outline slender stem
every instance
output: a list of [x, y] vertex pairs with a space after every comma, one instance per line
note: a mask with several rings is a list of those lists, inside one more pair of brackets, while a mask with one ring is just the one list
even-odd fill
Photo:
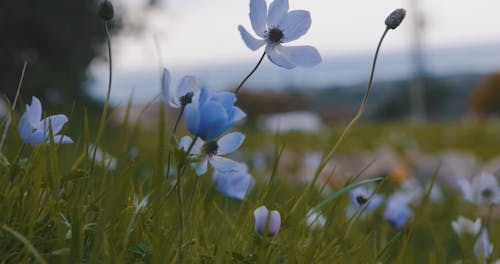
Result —
[[111, 89], [112, 85], [112, 56], [110, 36], [107, 21], [104, 21], [103, 23], [106, 42], [107, 44], [109, 63], [109, 75], [106, 100], [104, 104], [103, 111], [100, 122], [98, 133], [96, 138], [95, 147], [92, 154], [91, 173], [92, 173], [94, 169], [95, 163], [96, 154], [98, 145], [104, 129], [110, 98]]
[[[25, 73], [27, 66], [27, 61], [25, 61], [24, 64], [21, 75], [18, 85], [16, 93], [12, 107], [12, 111], [13, 113], [17, 103], [17, 102], [20, 91], [23, 81]], [[3, 133], [0, 143], [0, 154], [2, 151], [6, 136], [11, 123], [12, 117], [13, 116], [9, 115]]]
[[[171, 163], [172, 153], [172, 149], [176, 147], [177, 146], [173, 146], [175, 135], [181, 118], [185, 109], [185, 107], [184, 105], [182, 106], [177, 118], [171, 135], [167, 161], [167, 173], [166, 177], [169, 177], [170, 173]], [[166, 196], [168, 197], [171, 192], [177, 187], [177, 183], [170, 191], [168, 191]]]
[[252, 70], [244, 79], [239, 85], [234, 92], [236, 95], [240, 89], [243, 85], [249, 78], [257, 69], [263, 60], [266, 54], [266, 52], [264, 52], [258, 62]]

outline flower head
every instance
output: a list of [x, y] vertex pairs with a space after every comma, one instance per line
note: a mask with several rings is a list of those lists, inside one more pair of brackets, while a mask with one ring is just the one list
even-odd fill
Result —
[[164, 68], [162, 75], [162, 83], [163, 95], [165, 102], [168, 102], [171, 107], [178, 108], [185, 106], [191, 103], [194, 95], [198, 90], [198, 86], [194, 76], [184, 76], [179, 84], [177, 89], [172, 97], [170, 92], [171, 78], [170, 72]]
[[456, 220], [451, 223], [453, 229], [457, 235], [469, 234], [474, 236], [480, 231], [481, 227], [481, 220], [482, 219], [478, 218], [474, 221], [471, 220], [463, 217], [464, 216], [461, 216]]
[[473, 203], [478, 204], [490, 205], [493, 204], [500, 204], [500, 188], [498, 184], [497, 180], [494, 175], [487, 173], [481, 173], [480, 175], [473, 178], [471, 182], [464, 179], [459, 180], [458, 184], [462, 191], [465, 199]]
[[88, 154], [90, 158], [93, 158], [94, 152], [95, 150], [95, 161], [99, 164], [106, 168], [111, 170], [115, 170], [117, 167], [117, 159], [110, 154], [105, 152], [100, 148], [92, 144], [90, 144], [88, 148]]
[[297, 39], [304, 35], [309, 30], [311, 23], [310, 12], [303, 10], [298, 10], [288, 11], [289, 7], [288, 0], [274, 0], [269, 6], [269, 10], [265, 0], [250, 0], [250, 18], [252, 27], [257, 35], [260, 39], [255, 38], [242, 26], [237, 26], [242, 38], [248, 48], [255, 51], [265, 44], [265, 49], [268, 59], [278, 66], [288, 69], [296, 68], [296, 66], [305, 67], [311, 67], [321, 63], [321, 57], [318, 51], [312, 46], [284, 46], [280, 45]]
[[406, 15], [406, 10], [402, 8], [400, 8], [395, 10], [386, 18], [385, 22], [386, 26], [391, 29], [396, 29], [401, 23], [405, 17]]
[[484, 260], [486, 259], [492, 254], [493, 250], [493, 246], [491, 243], [488, 238], [488, 233], [486, 229], [484, 229], [479, 236], [476, 241], [474, 245], [474, 254], [478, 257]]
[[192, 102], [186, 106], [184, 114], [184, 119], [188, 130], [194, 135], [206, 141], [211, 141], [219, 136], [234, 124], [243, 119], [246, 115], [242, 110], [234, 105], [237, 99], [234, 93], [228, 92], [218, 92], [212, 91], [207, 88], [203, 88], [199, 94], [198, 93], [192, 98]]
[[412, 212], [408, 205], [408, 198], [400, 193], [397, 193], [390, 196], [387, 201], [386, 212], [385, 210], [384, 216], [385, 220], [394, 228], [400, 228], [404, 226], [412, 214]]
[[230, 171], [224, 172], [216, 170], [213, 175], [213, 179], [215, 184], [215, 188], [227, 196], [236, 199], [243, 200], [247, 193], [254, 184], [254, 180], [248, 172], [246, 165], [242, 164], [239, 170], [234, 171]]
[[310, 209], [307, 214], [306, 219], [307, 225], [314, 229], [321, 228], [323, 228], [325, 225], [327, 220], [323, 214], [321, 214], [321, 212]]
[[363, 186], [354, 189], [350, 191], [351, 204], [353, 208], [358, 210], [364, 207], [366, 208], [364, 212], [369, 213], [375, 210], [383, 203], [384, 199], [383, 195], [378, 194], [374, 194], [374, 190]]
[[279, 212], [275, 210], [269, 211], [265, 206], [261, 206], [254, 211], [255, 225], [255, 231], [262, 235], [267, 231], [267, 235], [271, 236], [275, 236], [279, 231], [281, 223], [281, 218]]
[[41, 121], [42, 113], [42, 106], [38, 98], [32, 96], [32, 101], [31, 105], [26, 105], [26, 109], [19, 122], [18, 129], [21, 138], [26, 144], [37, 145], [44, 143], [48, 143], [50, 140], [50, 128], [54, 136], [54, 143], [59, 144], [59, 143], [64, 144], [74, 143], [70, 137], [58, 134], [68, 120], [66, 116], [62, 114], [50, 116], [42, 120]]
[[205, 174], [207, 171], [207, 166], [209, 162], [212, 165], [216, 171], [225, 172], [238, 171], [242, 170], [242, 166], [246, 166], [243, 164], [221, 156], [223, 155], [230, 154], [238, 149], [244, 141], [245, 136], [241, 133], [237, 132], [233, 132], [225, 135], [218, 140], [217, 141], [213, 140], [205, 142], [200, 139], [196, 139], [195, 143], [192, 145], [193, 140], [190, 136], [185, 136], [181, 139], [179, 145], [181, 149], [187, 151], [192, 144], [191, 153], [192, 154], [201, 156], [201, 161], [193, 164], [195, 171], [198, 176]]

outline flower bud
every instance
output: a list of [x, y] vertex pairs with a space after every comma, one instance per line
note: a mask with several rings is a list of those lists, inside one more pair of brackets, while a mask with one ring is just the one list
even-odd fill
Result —
[[99, 9], [99, 15], [103, 20], [108, 21], [112, 19], [114, 14], [114, 9], [112, 3], [107, 0], [106, 0], [100, 4]]
[[405, 17], [406, 13], [405, 9], [401, 8], [395, 10], [386, 18], [385, 22], [386, 26], [391, 29], [395, 29], [398, 27]]
[[279, 212], [275, 210], [269, 211], [265, 206], [261, 206], [254, 211], [255, 225], [255, 229], [259, 234], [263, 235], [267, 228], [267, 235], [271, 236], [275, 236], [278, 232], [280, 228], [281, 222], [281, 218]]

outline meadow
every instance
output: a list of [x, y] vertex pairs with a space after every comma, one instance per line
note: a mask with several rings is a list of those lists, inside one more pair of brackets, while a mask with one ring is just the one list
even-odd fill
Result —
[[[250, 17], [257, 39], [242, 26], [237, 27], [246, 46], [253, 51], [266, 46], [260, 60], [234, 91], [216, 91], [206, 87], [199, 88], [194, 76], [184, 76], [176, 90], [172, 88], [169, 68], [162, 69], [162, 100], [149, 106], [159, 108], [159, 117], [153, 126], [144, 126], [140, 118], [132, 120], [128, 112], [118, 121], [109, 103], [112, 84], [111, 51], [107, 23], [114, 16], [111, 2], [103, 1], [99, 14], [103, 20], [110, 56], [108, 94], [100, 116], [89, 115], [86, 110], [72, 109], [56, 114], [36, 97], [22, 93], [22, 76], [19, 86], [21, 97], [12, 99], [10, 115], [3, 119], [0, 126], [5, 133], [0, 145], [0, 262], [5, 263], [434, 263], [500, 263], [500, 220], [496, 205], [500, 204], [500, 188], [493, 171], [498, 151], [500, 122], [493, 120], [474, 120], [440, 123], [369, 123], [362, 120], [374, 76], [377, 57], [384, 37], [402, 22], [406, 14], [403, 9], [397, 9], [387, 17], [383, 33], [376, 49], [369, 83], [358, 112], [348, 124], [339, 124], [314, 132], [294, 132], [272, 133], [245, 125], [245, 109], [238, 108], [238, 92], [265, 58], [281, 68], [313, 67], [322, 61], [315, 47], [281, 45], [305, 35], [311, 23], [309, 12], [302, 10], [288, 11], [288, 1], [276, 0], [269, 5], [263, 0], [250, 0]], [[445, 153], [467, 153], [475, 162], [470, 166], [462, 160], [455, 164], [471, 171], [456, 175], [445, 170]], [[168, 107], [177, 112], [177, 119], [167, 123], [164, 113]], [[390, 153], [388, 160], [379, 153]]]

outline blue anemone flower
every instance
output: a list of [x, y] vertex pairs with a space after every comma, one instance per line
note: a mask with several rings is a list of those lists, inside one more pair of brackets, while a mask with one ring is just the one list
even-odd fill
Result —
[[235, 94], [230, 92], [220, 92], [212, 91], [207, 88], [203, 88], [200, 93], [195, 94], [191, 103], [186, 106], [184, 114], [184, 119], [187, 129], [194, 135], [205, 141], [210, 141], [218, 137], [237, 122], [243, 119], [246, 115], [242, 110], [234, 105], [237, 100]]
[[38, 98], [32, 96], [32, 101], [31, 105], [26, 105], [26, 109], [19, 122], [18, 128], [19, 134], [24, 143], [32, 145], [38, 145], [43, 143], [47, 143], [50, 141], [49, 134], [51, 127], [54, 137], [54, 143], [59, 144], [65, 144], [74, 143], [70, 137], [58, 134], [69, 119], [63, 114], [53, 115], [41, 120], [42, 114], [42, 106]]

